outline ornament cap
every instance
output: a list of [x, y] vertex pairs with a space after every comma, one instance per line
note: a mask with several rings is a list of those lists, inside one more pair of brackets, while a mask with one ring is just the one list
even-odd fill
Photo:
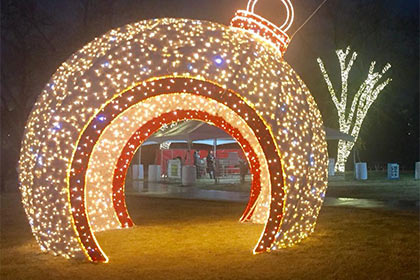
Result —
[[249, 0], [247, 6], [247, 10], [238, 10], [235, 15], [231, 21], [231, 26], [245, 30], [257, 35], [261, 37], [266, 41], [271, 44], [280, 51], [281, 55], [283, 56], [290, 42], [290, 38], [286, 32], [292, 24], [294, 19], [294, 13], [293, 6], [290, 0], [280, 0], [286, 8], [287, 14], [286, 18], [283, 24], [279, 26], [260, 16], [254, 13], [254, 9], [256, 4], [259, 0]]

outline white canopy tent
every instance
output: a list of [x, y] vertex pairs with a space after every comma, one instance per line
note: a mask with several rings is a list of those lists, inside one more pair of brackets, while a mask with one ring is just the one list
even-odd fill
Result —
[[[229, 135], [222, 130], [216, 127], [203, 122], [193, 120], [189, 120], [178, 124], [166, 130], [161, 130], [157, 132], [142, 145], [159, 144], [168, 141], [172, 143], [189, 143], [211, 145], [220, 145], [236, 143], [236, 141]], [[326, 134], [326, 140], [337, 140], [354, 141], [354, 137], [331, 128], [324, 127]]]
[[324, 129], [326, 133], [326, 139], [327, 141], [332, 140], [343, 140], [351, 142], [354, 142], [355, 140], [353, 136], [343, 133], [335, 129], [334, 129], [327, 127], [324, 126]]
[[[159, 145], [166, 142], [167, 144], [164, 149], [181, 149], [192, 150], [197, 148], [202, 145], [208, 146], [207, 149], [211, 149], [216, 156], [217, 149], [230, 148], [240, 148], [235, 139], [221, 129], [209, 124], [200, 121], [192, 120], [188, 120], [176, 124], [169, 128], [160, 130], [154, 134], [143, 144], [144, 146], [151, 145]], [[331, 128], [324, 126], [327, 141], [342, 140], [354, 142], [354, 137]], [[140, 164], [140, 159], [141, 155], [139, 154], [138, 161]]]

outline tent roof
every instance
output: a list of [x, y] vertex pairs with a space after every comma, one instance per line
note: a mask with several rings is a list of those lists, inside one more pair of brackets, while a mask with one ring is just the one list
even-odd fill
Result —
[[333, 129], [325, 126], [323, 127], [326, 133], [326, 140], [343, 140], [351, 142], [354, 142], [355, 140], [353, 136], [343, 133], [335, 129]]
[[[217, 145], [234, 143], [235, 141], [231, 136], [222, 130], [212, 125], [199, 121], [193, 120], [189, 120], [178, 124], [164, 131], [159, 131], [150, 137], [145, 144], [161, 143], [167, 141], [183, 143], [190, 141], [196, 143], [209, 145], [213, 145], [213, 139], [217, 138]], [[332, 128], [324, 127], [326, 134], [326, 140], [339, 140], [354, 141], [353, 137]]]
[[228, 134], [222, 130], [214, 126], [200, 121], [193, 120], [189, 120], [181, 123], [175, 126], [164, 131], [159, 131], [154, 134], [150, 139], [150, 141], [163, 142], [170, 140], [180, 140], [191, 141], [211, 139], [217, 138], [218, 139], [232, 139], [232, 137]]

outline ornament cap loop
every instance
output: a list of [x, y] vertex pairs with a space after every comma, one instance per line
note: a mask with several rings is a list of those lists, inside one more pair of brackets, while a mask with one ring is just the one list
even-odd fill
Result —
[[231, 26], [243, 29], [259, 36], [279, 50], [282, 56], [283, 56], [290, 42], [290, 39], [286, 32], [291, 26], [293, 22], [294, 18], [294, 13], [293, 6], [290, 0], [280, 0], [286, 8], [287, 13], [286, 18], [284, 22], [280, 27], [276, 25], [268, 20], [254, 13], [255, 6], [258, 0], [249, 0], [247, 6], [247, 10], [238, 10], [235, 15], [231, 22]]

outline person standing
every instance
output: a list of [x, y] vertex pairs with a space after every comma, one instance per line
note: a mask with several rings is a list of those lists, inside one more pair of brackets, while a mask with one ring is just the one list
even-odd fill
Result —
[[193, 157], [194, 161], [194, 164], [196, 168], [196, 175], [197, 179], [201, 177], [201, 170], [200, 166], [201, 160], [199, 153], [199, 152], [197, 149], [194, 153]]
[[214, 163], [215, 163], [214, 157], [212, 151], [209, 151], [206, 159], [207, 165], [207, 173], [209, 173], [210, 177], [210, 179], [215, 179], [215, 167]]

